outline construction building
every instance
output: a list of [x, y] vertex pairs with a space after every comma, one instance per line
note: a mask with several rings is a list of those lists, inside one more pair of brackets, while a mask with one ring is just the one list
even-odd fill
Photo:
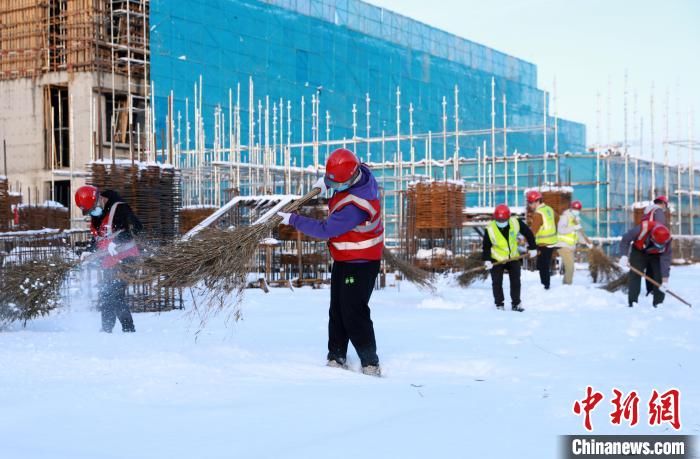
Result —
[[669, 196], [675, 209], [672, 222], [675, 234], [698, 234], [697, 202], [700, 177], [692, 156], [700, 147], [690, 131], [675, 140], [666, 135], [662, 162], [642, 160], [632, 138], [643, 134], [641, 127], [621, 144], [586, 147], [586, 126], [557, 117], [556, 94], [537, 88], [537, 66], [360, 0], [238, 0], [234, 1], [178, 0], [5, 0], [0, 6], [0, 136], [6, 142], [8, 189], [23, 193], [24, 202], [56, 201], [71, 207], [70, 191], [84, 182], [91, 161], [114, 162], [120, 160], [169, 163], [181, 172], [182, 210], [220, 207], [234, 196], [302, 194], [322, 171], [327, 154], [341, 145], [352, 149], [375, 170], [382, 188], [388, 243], [400, 245], [407, 227], [440, 236], [451, 244], [463, 239], [453, 231], [464, 223], [458, 212], [435, 228], [414, 224], [407, 191], [418, 182], [440, 181], [458, 184], [465, 206], [485, 210], [503, 202], [520, 208], [526, 188], [568, 186], [584, 205], [583, 220], [587, 234], [603, 238], [614, 237], [630, 224], [634, 205], [661, 193]]

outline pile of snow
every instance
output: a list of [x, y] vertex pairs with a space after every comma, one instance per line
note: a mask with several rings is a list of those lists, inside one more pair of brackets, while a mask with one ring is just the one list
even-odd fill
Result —
[[181, 210], [197, 209], [218, 209], [219, 207], [214, 205], [206, 204], [198, 204], [196, 205], [191, 205], [183, 206], [182, 205]]
[[45, 200], [41, 205], [37, 206], [33, 204], [20, 204], [19, 207], [22, 208], [37, 208], [35, 207], [52, 208], [57, 210], [66, 211], [69, 209], [62, 204], [58, 202], [50, 200]]
[[523, 194], [526, 195], [531, 191], [538, 191], [542, 193], [547, 192], [559, 192], [573, 194], [574, 188], [570, 186], [560, 186], [547, 185], [543, 186], [530, 188], [525, 189]]
[[430, 249], [419, 249], [416, 254], [416, 259], [423, 259], [446, 258], [451, 258], [453, 255], [452, 251], [444, 248], [438, 247]]
[[161, 169], [173, 169], [176, 167], [171, 164], [163, 163], [152, 161], [133, 161], [129, 159], [113, 159], [92, 160], [89, 164], [96, 164], [109, 165], [113, 164], [118, 165], [125, 165], [129, 166], [133, 165], [137, 166], [140, 170], [144, 170], [149, 167], [158, 167]]

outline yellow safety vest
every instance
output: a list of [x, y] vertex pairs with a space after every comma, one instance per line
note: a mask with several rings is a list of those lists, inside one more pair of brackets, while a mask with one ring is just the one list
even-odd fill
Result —
[[[579, 237], [578, 231], [576, 231], [566, 234], [558, 234], [558, 240], [566, 244], [571, 247], [575, 247], [578, 241]], [[568, 226], [574, 226], [578, 224], [578, 219], [569, 212], [565, 215], [568, 216]], [[565, 217], [564, 213], [561, 218]]]
[[552, 208], [546, 205], [542, 205], [534, 211], [542, 216], [542, 224], [535, 235], [537, 245], [552, 245], [558, 242], [554, 212]]
[[517, 257], [519, 254], [517, 237], [520, 231], [520, 226], [517, 218], [511, 217], [509, 220], [509, 227], [508, 240], [503, 236], [494, 219], [487, 226], [487, 231], [491, 244], [491, 258], [497, 261], [502, 261], [511, 258]]

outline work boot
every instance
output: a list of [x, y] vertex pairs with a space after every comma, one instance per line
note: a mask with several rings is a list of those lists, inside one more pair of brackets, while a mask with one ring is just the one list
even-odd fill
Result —
[[497, 310], [502, 310], [500, 311], [504, 310], [504, 305], [502, 304], [497, 304], [496, 306]]
[[631, 308], [634, 306], [635, 302], [629, 302], [628, 307]]
[[330, 359], [326, 362], [328, 367], [336, 368], [347, 369], [348, 367], [346, 363], [346, 360], [341, 358], [336, 358], [338, 359]]
[[367, 365], [362, 367], [362, 372], [363, 374], [372, 376], [379, 377], [381, 376], [381, 370], [379, 366], [380, 365]]
[[521, 303], [516, 303], [518, 304], [513, 304], [511, 310], [517, 312], [524, 312], [525, 310], [525, 309], [521, 307]]

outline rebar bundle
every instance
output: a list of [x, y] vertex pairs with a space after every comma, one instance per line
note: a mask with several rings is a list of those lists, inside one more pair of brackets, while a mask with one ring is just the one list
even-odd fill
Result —
[[21, 205], [18, 207], [19, 219], [19, 230], [37, 230], [46, 228], [59, 229], [70, 229], [70, 216], [69, 209], [63, 206], [51, 205], [29, 205]]
[[[406, 237], [405, 244], [408, 260], [415, 260], [418, 249], [427, 248], [444, 248], [447, 255], [447, 250], [456, 256], [463, 221], [464, 188], [460, 183], [443, 181], [427, 181], [410, 184], [406, 192]], [[454, 259], [450, 257], [439, 257], [422, 262], [425, 268], [441, 270], [448, 269], [454, 264]]]
[[179, 230], [180, 234], [185, 234], [215, 212], [218, 209], [214, 206], [191, 206], [181, 208], [180, 213], [180, 219]]
[[171, 241], [178, 233], [180, 206], [180, 189], [179, 170], [167, 165], [154, 165], [128, 162], [113, 163], [94, 162], [90, 164], [91, 177], [86, 181], [102, 190], [107, 189], [113, 190], [120, 194], [131, 207], [144, 226], [144, 238], [152, 243], [161, 244]]

